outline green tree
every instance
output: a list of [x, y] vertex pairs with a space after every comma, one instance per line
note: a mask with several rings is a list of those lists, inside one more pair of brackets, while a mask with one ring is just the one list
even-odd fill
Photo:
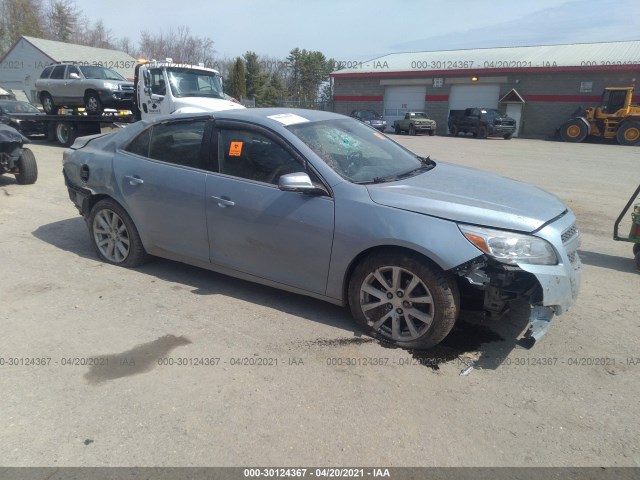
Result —
[[247, 92], [246, 88], [245, 67], [242, 58], [237, 57], [232, 69], [230, 79], [230, 83], [229, 94], [239, 100], [246, 97]]
[[278, 72], [274, 72], [271, 76], [268, 83], [257, 98], [256, 101], [256, 106], [261, 107], [275, 107], [280, 106], [286, 95], [286, 90], [281, 76]]
[[327, 82], [333, 65], [333, 60], [326, 58], [321, 52], [295, 48], [291, 50], [290, 54], [287, 58], [289, 65], [290, 74], [287, 88], [291, 97], [297, 100], [307, 102], [313, 102], [317, 101], [320, 95], [320, 89], [323, 83]]
[[246, 63], [246, 71], [245, 75], [246, 83], [246, 93], [248, 98], [255, 98], [259, 97], [263, 89], [269, 78], [267, 74], [263, 73], [257, 54], [254, 52], [248, 51], [243, 55]]

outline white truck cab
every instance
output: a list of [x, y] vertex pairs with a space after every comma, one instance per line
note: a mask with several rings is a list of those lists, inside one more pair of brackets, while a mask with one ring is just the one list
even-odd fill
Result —
[[137, 119], [146, 119], [161, 115], [177, 113], [193, 113], [207, 111], [215, 111], [244, 108], [241, 104], [223, 93], [222, 78], [218, 71], [199, 65], [173, 63], [171, 58], [161, 62], [154, 61], [141, 63], [136, 66], [135, 79], [135, 104], [133, 109]]

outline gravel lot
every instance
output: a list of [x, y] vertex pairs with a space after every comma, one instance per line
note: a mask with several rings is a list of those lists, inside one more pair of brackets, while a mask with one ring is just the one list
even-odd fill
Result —
[[[555, 319], [548, 334], [531, 351], [513, 349], [515, 340], [527, 325], [527, 309], [516, 308], [500, 322], [490, 322], [466, 312], [445, 345], [423, 355], [383, 346], [359, 334], [346, 310], [321, 302], [161, 259], [133, 271], [111, 266], [96, 260], [84, 223], [67, 197], [61, 173], [62, 148], [37, 141], [33, 147], [41, 176], [34, 186], [20, 186], [9, 176], [0, 177], [1, 336], [0, 341], [0, 465], [9, 466], [513, 466], [640, 466], [640, 424], [639, 275], [634, 268], [630, 244], [611, 241], [613, 222], [638, 183], [640, 149], [608, 144], [567, 144], [547, 141], [393, 136], [417, 153], [498, 173], [535, 184], [560, 196], [576, 213], [582, 233], [583, 284], [579, 301], [569, 313]], [[474, 358], [481, 365], [465, 377], [458, 374]]]

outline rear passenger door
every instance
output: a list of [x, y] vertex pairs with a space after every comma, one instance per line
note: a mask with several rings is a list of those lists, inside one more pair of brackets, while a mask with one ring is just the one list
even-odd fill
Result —
[[48, 81], [46, 90], [51, 94], [54, 99], [54, 103], [58, 103], [59, 104], [63, 102], [64, 95], [65, 75], [66, 65], [56, 65], [54, 68]]
[[205, 206], [206, 165], [209, 149], [202, 146], [210, 139], [211, 122], [203, 118], [169, 121], [153, 125], [140, 133], [123, 149], [118, 151], [114, 159], [114, 171], [116, 187], [120, 191], [124, 205], [138, 229], [146, 249], [151, 253], [178, 259], [190, 258], [209, 262], [209, 246], [206, 227]]

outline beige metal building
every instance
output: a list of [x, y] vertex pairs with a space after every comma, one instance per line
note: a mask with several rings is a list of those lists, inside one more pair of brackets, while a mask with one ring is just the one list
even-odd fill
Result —
[[24, 91], [32, 102], [38, 102], [35, 86], [35, 82], [39, 77], [45, 66], [55, 62], [71, 61], [91, 65], [101, 65], [116, 71], [126, 78], [133, 79], [136, 60], [125, 52], [54, 41], [31, 37], [23, 36], [16, 42], [0, 60], [0, 85], [7, 89]]
[[[627, 86], [640, 79], [640, 41], [477, 49], [391, 54], [333, 72], [335, 112], [347, 114], [354, 110], [371, 109], [380, 112], [386, 119], [390, 128], [394, 119], [401, 118], [409, 110], [424, 111], [438, 123], [438, 134], [447, 134], [447, 117], [469, 107], [498, 108], [516, 119], [518, 123], [517, 135], [535, 137], [548, 136], [579, 107], [599, 104], [604, 86]], [[640, 92], [633, 97], [636, 102], [640, 101]]]

